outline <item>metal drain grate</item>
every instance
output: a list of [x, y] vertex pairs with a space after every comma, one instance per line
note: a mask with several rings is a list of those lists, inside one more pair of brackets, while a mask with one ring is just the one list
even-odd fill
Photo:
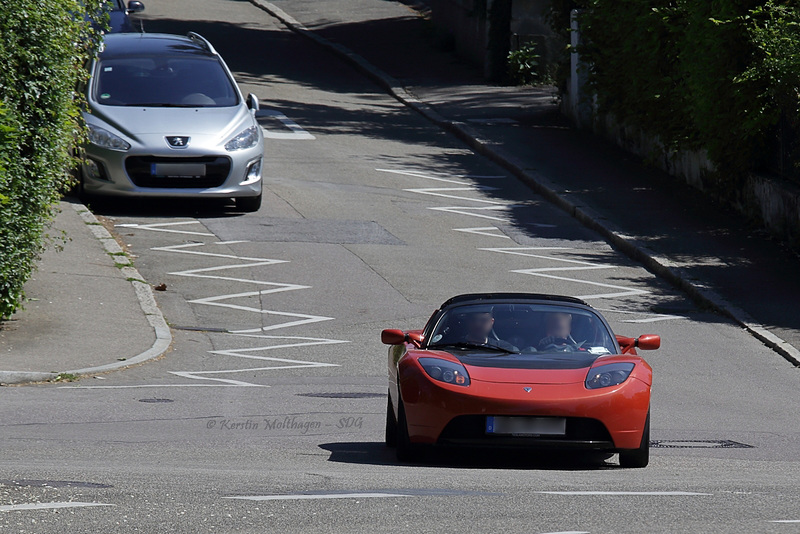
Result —
[[712, 448], [716, 449], [725, 448], [754, 448], [753, 446], [746, 444], [730, 440], [654, 440], [649, 443], [652, 448]]
[[354, 392], [327, 392], [323, 393], [301, 393], [296, 395], [300, 396], [322, 398], [377, 398], [384, 397], [388, 394], [382, 393]]
[[170, 403], [175, 402], [171, 399], [161, 398], [146, 398], [142, 399], [139, 399], [139, 402], [148, 403]]

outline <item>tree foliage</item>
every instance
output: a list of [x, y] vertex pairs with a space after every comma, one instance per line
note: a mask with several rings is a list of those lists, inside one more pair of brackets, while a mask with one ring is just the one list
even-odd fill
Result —
[[[590, 66], [589, 83], [595, 94], [600, 113], [613, 113], [619, 119], [659, 138], [667, 149], [705, 150], [718, 169], [717, 178], [723, 186], [735, 185], [738, 179], [754, 169], [774, 166], [777, 135], [797, 145], [800, 135], [800, 12], [796, 0], [553, 0], [551, 20], [557, 32], [568, 28], [570, 10], [577, 9], [583, 45], [579, 51], [584, 62]], [[787, 170], [787, 176], [799, 179], [797, 146], [793, 146], [790, 155], [796, 163]], [[780, 149], [784, 157], [789, 153], [783, 145]]]
[[70, 171], [73, 167], [73, 148], [83, 139], [83, 127], [80, 114], [81, 101], [75, 90], [86, 77], [85, 63], [98, 43], [99, 33], [87, 20], [99, 20], [102, 2], [96, 0], [93, 6], [82, 0], [4, 0], [0, 5], [0, 318], [8, 318], [22, 303], [24, 283], [29, 279], [43, 246], [45, 231], [61, 195], [70, 183]]

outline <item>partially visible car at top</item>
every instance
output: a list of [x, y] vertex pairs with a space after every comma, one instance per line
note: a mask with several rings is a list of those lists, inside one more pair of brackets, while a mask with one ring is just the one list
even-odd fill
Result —
[[260, 208], [262, 192], [263, 133], [254, 116], [259, 107], [257, 98], [251, 94], [244, 99], [226, 64], [209, 42], [194, 32], [185, 36], [137, 33], [106, 34], [100, 53], [90, 68], [91, 76], [86, 94], [89, 109], [83, 115], [88, 128], [89, 141], [85, 147], [79, 176], [81, 192], [85, 195], [102, 195], [127, 197], [235, 198], [238, 207], [245, 211], [256, 211]]
[[130, 16], [144, 11], [144, 4], [138, 0], [129, 0], [127, 4], [122, 0], [105, 0], [101, 5], [102, 11], [108, 13], [107, 27], [101, 27], [97, 24], [98, 28], [107, 33], [138, 32], [144, 31], [140, 20], [133, 20]]
[[130, 15], [144, 11], [145, 6], [141, 1], [135, 0], [130, 0], [126, 5], [124, 0], [106, 0], [111, 8], [109, 15], [109, 33], [128, 32], [138, 32], [142, 31], [141, 22], [132, 20]]
[[435, 311], [422, 330], [384, 329], [381, 340], [389, 345], [386, 444], [396, 448], [398, 459], [405, 461], [415, 459], [423, 446], [511, 448], [534, 451], [543, 449], [608, 454], [618, 453], [622, 467], [645, 467], [649, 462], [651, 368], [634, 349], [658, 349], [661, 337], [649, 334], [634, 338], [615, 335], [604, 318], [586, 303], [571, 297], [517, 293], [464, 294], [450, 299]]

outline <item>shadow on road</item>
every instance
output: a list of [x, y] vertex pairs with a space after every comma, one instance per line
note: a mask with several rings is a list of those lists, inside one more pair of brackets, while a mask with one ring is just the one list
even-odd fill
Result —
[[609, 455], [580, 455], [540, 451], [516, 451], [458, 450], [446, 449], [421, 451], [419, 461], [409, 464], [400, 463], [396, 458], [394, 449], [389, 448], [382, 442], [341, 442], [320, 444], [319, 447], [331, 453], [329, 461], [333, 462], [370, 465], [412, 465], [425, 468], [502, 469], [545, 470], [568, 471], [618, 468], [617, 464], [608, 462]]

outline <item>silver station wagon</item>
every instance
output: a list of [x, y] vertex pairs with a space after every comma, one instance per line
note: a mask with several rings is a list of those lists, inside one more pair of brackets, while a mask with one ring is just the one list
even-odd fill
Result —
[[190, 33], [185, 37], [165, 34], [127, 34], [106, 34], [101, 51], [92, 66], [87, 95], [89, 110], [83, 114], [89, 133], [89, 142], [85, 147], [79, 178], [81, 193], [86, 196], [216, 198], [235, 198], [237, 209], [256, 212], [261, 206], [262, 181], [263, 133], [254, 116], [259, 107], [257, 98], [251, 94], [244, 98], [225, 63], [209, 42], [198, 34]]

